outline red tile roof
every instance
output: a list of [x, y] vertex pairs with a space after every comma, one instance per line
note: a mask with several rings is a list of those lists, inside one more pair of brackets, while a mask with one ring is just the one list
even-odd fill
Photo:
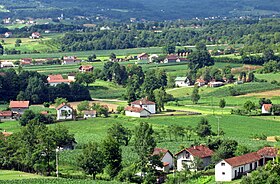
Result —
[[170, 165], [169, 164], [168, 162], [163, 162], [163, 166], [165, 167]]
[[263, 104], [264, 109], [267, 111], [269, 111], [271, 109], [272, 105], [273, 104]]
[[197, 79], [196, 82], [203, 83], [205, 83], [205, 80], [201, 79]]
[[10, 132], [2, 132], [2, 134], [6, 137], [10, 136], [14, 133]]
[[80, 66], [79, 69], [82, 70], [88, 71], [93, 70], [94, 67], [89, 65], [84, 65], [86, 66]]
[[148, 54], [146, 53], [142, 53], [138, 55], [138, 58], [145, 57], [146, 56], [147, 58]]
[[178, 56], [176, 55], [168, 55], [167, 58], [169, 60], [177, 60]]
[[278, 154], [278, 149], [274, 147], [265, 147], [257, 151], [257, 154], [263, 157], [276, 157]]
[[223, 160], [233, 167], [235, 167], [251, 163], [258, 161], [262, 158], [261, 157], [257, 152], [251, 152], [253, 153], [249, 153], [244, 155], [231, 158]]
[[142, 99], [134, 101], [135, 102], [131, 102], [131, 104], [136, 105], [155, 105], [155, 102], [150, 101], [146, 98], [142, 98]]
[[32, 62], [32, 58], [22, 58], [21, 61], [24, 62]]
[[82, 112], [84, 112], [84, 114], [93, 115], [97, 114], [98, 113], [94, 110], [87, 110]]
[[60, 74], [56, 74], [58, 75], [49, 75], [47, 81], [48, 79], [48, 83], [63, 83], [63, 82], [67, 83], [70, 81], [66, 79], [63, 79], [62, 75]]
[[12, 117], [12, 111], [0, 111], [0, 117]]
[[12, 108], [28, 108], [29, 106], [29, 101], [10, 101], [10, 103], [9, 107]]
[[154, 148], [154, 150], [152, 154], [153, 156], [156, 155], [160, 156], [161, 160], [165, 155], [165, 154], [169, 152], [172, 156], [173, 156], [171, 152], [167, 149], [159, 148]]
[[200, 146], [195, 146], [188, 148], [186, 148], [175, 154], [176, 155], [177, 155], [183, 152], [184, 151], [185, 151], [189, 152], [192, 156], [202, 158], [211, 157], [214, 153], [213, 151], [206, 146], [204, 145], [198, 145]]
[[125, 108], [125, 111], [129, 111], [139, 113], [145, 110], [144, 108], [134, 107], [129, 106]]
[[72, 109], [73, 109], [71, 106], [65, 103], [63, 103], [57, 107], [56, 110], [58, 110], [62, 108], [63, 106], [67, 106]]

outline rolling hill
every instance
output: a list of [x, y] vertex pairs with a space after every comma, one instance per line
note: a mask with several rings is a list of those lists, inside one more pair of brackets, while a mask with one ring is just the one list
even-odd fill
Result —
[[142, 18], [149, 20], [161, 20], [184, 19], [189, 19], [197, 17], [201, 17], [201, 18], [218, 16], [225, 17], [254, 16], [278, 15], [280, 12], [280, 4], [278, 0], [269, 0], [265, 1], [259, 0], [195, 0], [197, 1], [189, 0], [122, 0], [115, 1], [113, 0], [78, 0], [80, 1], [72, 0], [12, 0], [1, 0], [0, 5], [4, 6], [0, 12], [0, 18], [9, 16], [20, 17], [32, 17], [37, 18], [52, 17], [56, 17], [63, 13], [68, 17], [79, 16], [105, 16], [113, 19], [124, 20], [133, 17], [141, 19]]

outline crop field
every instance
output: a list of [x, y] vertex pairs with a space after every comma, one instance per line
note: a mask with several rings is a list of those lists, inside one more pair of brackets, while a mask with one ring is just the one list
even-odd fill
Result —
[[40, 184], [121, 184], [121, 182], [113, 181], [103, 181], [93, 180], [87, 179], [89, 180], [75, 179], [61, 179], [63, 178], [55, 179], [48, 178], [40, 179], [22, 179], [20, 180], [16, 178], [17, 179], [11, 180], [0, 180], [0, 183], [3, 184]]
[[[54, 45], [49, 42], [51, 38], [47, 37], [40, 39], [21, 38], [3, 38], [4, 42], [3, 46], [5, 47], [3, 48], [11, 49], [15, 48], [16, 50], [20, 50], [21, 52], [22, 53], [38, 51], [39, 52], [57, 52], [58, 50], [58, 48]], [[20, 39], [22, 42], [19, 47], [15, 47], [15, 43], [17, 39]], [[4, 57], [6, 56], [2, 56], [0, 57]]]
[[255, 77], [259, 79], [263, 79], [269, 81], [267, 82], [275, 81], [280, 82], [280, 73], [270, 73], [266, 74], [255, 74]]
[[103, 81], [99, 80], [97, 80], [97, 81], [89, 86], [90, 93], [92, 98], [110, 99], [118, 98], [122, 98], [126, 90], [124, 88], [113, 83]]
[[137, 54], [145, 52], [150, 54], [157, 53], [162, 53], [162, 49], [159, 47], [155, 47], [147, 48], [149, 47], [145, 48], [141, 48], [127, 49], [107, 50], [99, 50], [89, 51], [73, 52], [53, 53], [30, 54], [12, 55], [6, 55], [0, 56], [0, 59], [7, 59], [14, 60], [24, 58], [31, 58], [35, 59], [50, 58], [61, 58], [62, 56], [69, 55], [74, 55], [78, 57], [87, 57], [93, 54], [95, 54], [98, 56], [96, 57], [103, 56], [108, 56], [112, 53], [114, 53], [118, 56], [117, 57], [121, 56], [132, 55], [137, 55]]

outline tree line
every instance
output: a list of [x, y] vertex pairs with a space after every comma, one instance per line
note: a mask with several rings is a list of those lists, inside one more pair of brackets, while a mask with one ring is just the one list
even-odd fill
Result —
[[2, 72], [2, 75], [0, 75], [0, 87], [1, 85], [0, 91], [1, 101], [8, 102], [11, 100], [29, 100], [31, 104], [37, 104], [45, 102], [52, 102], [58, 97], [66, 98], [69, 101], [74, 101], [89, 100], [91, 99], [88, 88], [78, 83], [70, 83], [70, 85], [63, 83], [56, 86], [51, 86], [47, 85], [47, 76], [39, 74], [38, 72], [24, 71], [20, 71], [17, 73], [14, 69], [9, 69]]

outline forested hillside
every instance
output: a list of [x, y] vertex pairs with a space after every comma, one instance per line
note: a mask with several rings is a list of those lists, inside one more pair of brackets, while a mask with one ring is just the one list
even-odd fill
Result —
[[63, 0], [59, 1], [53, 0], [30, 0], [26, 1], [20, 0], [2, 0], [0, 4], [4, 6], [4, 8], [0, 9], [0, 17], [13, 16], [18, 17], [18, 16], [46, 17], [56, 17], [63, 13], [67, 16], [70, 17], [82, 15], [83, 16], [93, 16], [100, 15], [115, 19], [121, 19], [126, 20], [132, 17], [139, 18], [139, 19], [144, 18], [148, 20], [184, 19], [199, 17], [203, 18], [215, 16], [237, 17], [244, 16], [262, 16], [279, 14], [280, 8], [280, 3], [276, 0], [270, 0], [266, 1], [258, 0], [227, 0], [223, 1], [213, 0], [199, 0], [195, 1], [187, 0], [176, 0], [172, 1], [164, 0], [122, 0], [118, 1], [108, 0], [93, 0], [95, 1], [85, 0], [76, 1], [72, 0]]

